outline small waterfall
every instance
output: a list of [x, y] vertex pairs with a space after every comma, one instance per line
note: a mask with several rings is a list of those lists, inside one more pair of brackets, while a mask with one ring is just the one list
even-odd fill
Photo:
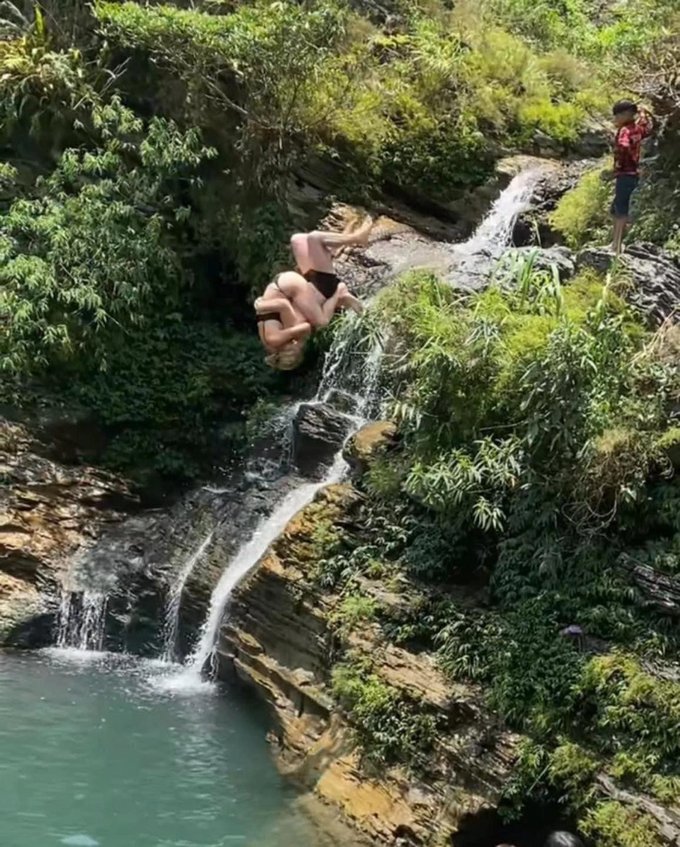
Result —
[[452, 251], [455, 258], [453, 266], [447, 276], [449, 283], [460, 288], [478, 289], [486, 283], [494, 263], [511, 244], [514, 227], [519, 215], [530, 207], [532, 197], [537, 181], [544, 172], [545, 165], [528, 168], [513, 178], [510, 184], [500, 195], [485, 218], [468, 241], [462, 244], [452, 245]]
[[[245, 576], [254, 568], [270, 546], [299, 511], [307, 506], [322, 489], [341, 480], [346, 472], [347, 466], [340, 450], [336, 455], [333, 463], [321, 481], [301, 483], [285, 497], [271, 515], [262, 520], [250, 538], [238, 551], [226, 567], [211, 597], [209, 611], [196, 648], [187, 661], [181, 676], [189, 684], [196, 682], [207, 665], [211, 665], [225, 610], [233, 591]], [[361, 342], [362, 335], [361, 320], [352, 314], [338, 333], [326, 358], [316, 400], [320, 401], [332, 390], [354, 389], [352, 395], [356, 403], [356, 411], [351, 435], [360, 428], [375, 401], [383, 349], [379, 341], [374, 342], [365, 352], [367, 345]]]
[[58, 618], [57, 647], [64, 649], [75, 649], [83, 651], [100, 651], [104, 643], [107, 599], [107, 593], [91, 591], [76, 592], [63, 589]]
[[[419, 236], [400, 236], [382, 247], [379, 243], [370, 248], [391, 271], [391, 276], [416, 267], [436, 267], [451, 284], [463, 288], [477, 288], [484, 285], [493, 263], [511, 242], [514, 225], [519, 214], [527, 208], [536, 183], [544, 170], [539, 166], [529, 168], [514, 178], [469, 240], [462, 244], [425, 243]], [[176, 679], [196, 682], [213, 657], [220, 627], [233, 590], [254, 567], [297, 512], [309, 504], [321, 489], [342, 479], [346, 466], [340, 450], [324, 479], [318, 482], [300, 482], [278, 505], [270, 516], [261, 520], [254, 532], [231, 559], [212, 594], [208, 613], [195, 650]], [[355, 433], [365, 421], [378, 412], [380, 404], [379, 392], [383, 345], [379, 337], [372, 336], [370, 323], [351, 313], [339, 329], [326, 358], [315, 402], [344, 403]], [[94, 651], [103, 648], [107, 595], [105, 591], [65, 591], [59, 615], [57, 646]], [[183, 592], [187, 581], [204, 556], [214, 537], [214, 528], [203, 539], [181, 568], [168, 596], [164, 616], [163, 659], [169, 663], [175, 658], [179, 629], [179, 616]], [[282, 429], [298, 407], [292, 406], [282, 411]]]
[[172, 662], [176, 659], [177, 642], [179, 631], [179, 616], [182, 596], [186, 582], [196, 566], [202, 559], [214, 536], [214, 528], [203, 539], [199, 545], [187, 559], [180, 571], [176, 579], [171, 586], [166, 605], [164, 618], [163, 643], [162, 659], [167, 662]]
[[511, 182], [494, 203], [490, 211], [472, 236], [460, 249], [470, 255], [491, 252], [497, 253], [510, 244], [515, 223], [519, 214], [529, 208], [537, 178], [542, 172], [538, 167], [521, 171]]
[[340, 453], [324, 479], [319, 482], [302, 484], [289, 493], [270, 516], [262, 520], [249, 540], [237, 553], [228, 565], [213, 592], [207, 618], [203, 626], [197, 647], [187, 662], [185, 672], [187, 676], [198, 677], [213, 655], [224, 612], [233, 590], [258, 562], [271, 544], [283, 531], [292, 518], [303, 508], [310, 503], [321, 489], [340, 480], [345, 472], [345, 464]]

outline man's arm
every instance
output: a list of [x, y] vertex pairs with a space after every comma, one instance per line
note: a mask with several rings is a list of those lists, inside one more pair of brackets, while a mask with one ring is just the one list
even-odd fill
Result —
[[269, 330], [265, 329], [265, 342], [275, 348], [281, 347], [293, 340], [301, 340], [311, 334], [312, 328], [309, 323], [303, 322], [287, 329], [281, 330], [275, 329]]
[[255, 301], [254, 306], [255, 310], [258, 315], [270, 313], [279, 313], [283, 319], [290, 321], [298, 321], [299, 318], [288, 299], [284, 297], [271, 298], [267, 299], [260, 297]]

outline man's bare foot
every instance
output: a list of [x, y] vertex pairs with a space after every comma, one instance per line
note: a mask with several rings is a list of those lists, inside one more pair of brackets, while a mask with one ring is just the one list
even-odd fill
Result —
[[357, 315], [361, 315], [364, 312], [365, 308], [362, 302], [357, 298], [351, 295], [350, 295], [346, 306], [356, 313]]
[[364, 222], [353, 234], [356, 240], [356, 246], [367, 247], [369, 242], [369, 237], [375, 223], [373, 217], [368, 216]]
[[342, 308], [349, 308], [357, 314], [359, 315], [363, 313], [364, 309], [363, 303], [350, 292], [344, 283], [339, 284], [342, 292], [337, 305]]

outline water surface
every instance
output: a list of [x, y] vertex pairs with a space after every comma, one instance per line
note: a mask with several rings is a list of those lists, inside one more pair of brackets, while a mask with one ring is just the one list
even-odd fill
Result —
[[35, 654], [0, 653], [0, 841], [7, 847], [180, 847], [274, 847], [278, 845], [313, 847], [316, 843], [310, 823], [294, 810], [294, 795], [275, 770], [265, 740], [266, 724], [256, 702], [207, 686], [189, 691], [163, 688], [168, 667], [103, 654], [97, 657], [72, 651], [47, 651]]

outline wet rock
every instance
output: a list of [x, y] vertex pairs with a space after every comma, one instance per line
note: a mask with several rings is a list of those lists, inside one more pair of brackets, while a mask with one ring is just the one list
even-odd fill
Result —
[[529, 246], [549, 247], [562, 243], [562, 236], [551, 227], [550, 216], [563, 196], [575, 187], [579, 179], [588, 168], [593, 166], [594, 162], [586, 160], [574, 162], [563, 163], [559, 166], [544, 169], [535, 186], [531, 203], [531, 209], [520, 214], [515, 223], [513, 233], [513, 244], [518, 247]]
[[388, 421], [379, 421], [368, 424], [360, 429], [348, 442], [343, 453], [344, 458], [352, 468], [360, 474], [365, 473], [376, 458], [387, 451], [390, 447], [394, 446], [397, 429], [395, 423]]
[[157, 656], [166, 650], [166, 613], [169, 596], [179, 585], [181, 593], [174, 647], [177, 658], [184, 656], [192, 649], [206, 615], [213, 589], [239, 547], [250, 537], [260, 521], [293, 486], [299, 483], [299, 478], [280, 474], [263, 488], [260, 478], [248, 479], [248, 473], [235, 472], [212, 485], [191, 492], [168, 509], [145, 510], [113, 526], [94, 543], [71, 560], [68, 580], [73, 590], [88, 590], [106, 594], [108, 598], [105, 637], [106, 648], [140, 655]]
[[356, 414], [358, 410], [359, 401], [356, 396], [348, 392], [336, 389], [333, 389], [329, 392], [326, 400], [327, 404], [331, 406], [340, 412], [347, 414]]
[[28, 623], [36, 619], [49, 608], [49, 600], [41, 594], [33, 583], [17, 578], [5, 573], [0, 573], [0, 644], [8, 644], [14, 646], [26, 646], [18, 636], [18, 632], [26, 627]]
[[41, 442], [49, 447], [51, 457], [59, 461], [69, 463], [84, 461], [89, 462], [96, 462], [100, 457], [108, 442], [107, 436], [94, 414], [86, 410], [70, 408], [66, 409], [53, 409], [41, 413], [36, 422], [36, 430]]
[[138, 503], [122, 478], [85, 466], [67, 466], [34, 452], [37, 438], [22, 425], [4, 420], [0, 422], [0, 514], [0, 643], [35, 646], [50, 640], [46, 616], [53, 620], [62, 577], [72, 556], [81, 548], [87, 547], [111, 525], [121, 521], [126, 513], [137, 508]]
[[573, 157], [584, 158], [598, 158], [604, 155], [610, 148], [610, 142], [609, 135], [606, 129], [598, 124], [592, 123], [583, 130], [575, 141], [564, 143], [548, 135], [540, 130], [536, 131], [532, 139], [531, 152], [535, 155], [544, 157], [561, 158]]
[[556, 268], [562, 281], [570, 280], [575, 274], [576, 270], [576, 263], [574, 255], [567, 247], [561, 246], [558, 246], [536, 251], [536, 248], [529, 247], [517, 248], [516, 251], [519, 255], [524, 255], [529, 256], [534, 254], [533, 263], [533, 268], [538, 271], [552, 272], [552, 268]]
[[335, 455], [342, 445], [352, 426], [350, 418], [325, 403], [318, 404], [301, 404], [294, 422], [293, 453], [294, 463], [301, 473], [307, 476], [314, 476], [322, 472], [323, 468], [331, 464]]
[[[627, 300], [646, 317], [651, 326], [658, 326], [668, 319], [678, 322], [676, 313], [680, 297], [680, 262], [676, 258], [653, 245], [639, 244], [630, 246], [620, 261], [620, 272], [628, 277], [632, 284], [624, 293]], [[602, 273], [608, 272], [614, 264], [615, 257], [610, 249], [592, 247], [582, 250], [577, 257], [577, 269], [590, 268]]]

